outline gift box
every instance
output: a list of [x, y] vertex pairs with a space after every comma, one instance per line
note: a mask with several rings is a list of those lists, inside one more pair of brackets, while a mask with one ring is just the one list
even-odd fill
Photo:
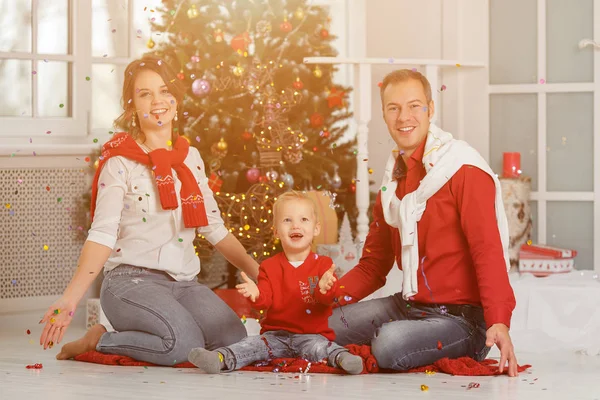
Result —
[[339, 238], [339, 242], [335, 244], [321, 244], [317, 246], [317, 254], [330, 257], [336, 266], [335, 272], [338, 278], [340, 278], [358, 263], [359, 255], [359, 251], [358, 246], [353, 242], [350, 224], [347, 215], [345, 215], [340, 229]]
[[321, 228], [319, 235], [314, 237], [313, 242], [313, 251], [316, 251], [318, 245], [325, 244], [338, 244], [338, 219], [337, 214], [334, 208], [332, 199], [326, 192], [320, 191], [309, 191], [305, 193], [312, 199], [315, 204], [317, 215]]
[[223, 184], [223, 181], [216, 173], [212, 172], [209, 178], [208, 187], [214, 192], [219, 192]]
[[528, 244], [521, 246], [519, 254], [519, 273], [531, 273], [536, 276], [542, 277], [554, 274], [571, 272], [574, 268], [574, 258], [577, 254], [576, 250], [569, 249], [565, 249], [551, 246], [534, 244], [531, 245]]

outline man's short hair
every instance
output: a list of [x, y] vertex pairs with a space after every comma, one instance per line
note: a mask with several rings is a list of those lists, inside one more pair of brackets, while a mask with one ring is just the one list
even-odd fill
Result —
[[428, 105], [432, 99], [432, 93], [431, 86], [429, 82], [426, 77], [419, 72], [408, 69], [401, 69], [392, 72], [385, 76], [380, 89], [380, 93], [381, 97], [382, 107], [384, 106], [383, 101], [384, 96], [384, 92], [387, 86], [398, 83], [404, 82], [408, 80], [415, 80], [420, 81], [423, 87]]

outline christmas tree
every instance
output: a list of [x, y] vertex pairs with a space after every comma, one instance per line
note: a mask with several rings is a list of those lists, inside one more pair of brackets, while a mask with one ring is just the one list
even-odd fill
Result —
[[[163, 8], [155, 11], [163, 16], [153, 24], [153, 37], [160, 35], [160, 44], [151, 39], [147, 44], [152, 53], [172, 64], [188, 87], [180, 131], [200, 152], [206, 164], [206, 171], [217, 198], [222, 197], [221, 204], [230, 208], [233, 194], [239, 202], [245, 194], [281, 192], [289, 189], [330, 191], [334, 196], [340, 221], [345, 212], [354, 223], [356, 214], [354, 177], [356, 169], [355, 150], [356, 140], [342, 140], [351, 114], [346, 107], [350, 88], [333, 83], [335, 65], [304, 65], [304, 57], [338, 55], [331, 43], [336, 37], [329, 32], [330, 18], [325, 7], [310, 5], [304, 0], [163, 0]], [[255, 235], [259, 228], [247, 220], [227, 221], [231, 230], [240, 230], [240, 235], [256, 242], [263, 240]], [[268, 213], [255, 219], [266, 228], [271, 222]], [[262, 183], [270, 188], [255, 189]]]

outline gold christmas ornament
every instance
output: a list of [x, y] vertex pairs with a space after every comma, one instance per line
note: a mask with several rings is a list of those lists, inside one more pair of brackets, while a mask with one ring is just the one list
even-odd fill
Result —
[[151, 49], [155, 47], [155, 43], [152, 38], [149, 38], [149, 39], [146, 45], [149, 49]]
[[317, 78], [321, 78], [323, 74], [322, 70], [321, 70], [317, 65], [313, 71], [313, 75]]
[[238, 64], [237, 66], [233, 68], [233, 74], [238, 77], [240, 77], [244, 74], [245, 70], [242, 66]]
[[195, 4], [192, 4], [188, 10], [187, 11], [187, 15], [189, 19], [194, 19], [198, 17], [199, 16], [199, 12]]
[[217, 146], [218, 150], [224, 151], [227, 150], [228, 146], [227, 142], [225, 142], [224, 138], [221, 138], [218, 143]]
[[301, 20], [303, 19], [305, 15], [304, 10], [300, 7], [298, 7], [295, 12], [294, 15], [296, 19]]

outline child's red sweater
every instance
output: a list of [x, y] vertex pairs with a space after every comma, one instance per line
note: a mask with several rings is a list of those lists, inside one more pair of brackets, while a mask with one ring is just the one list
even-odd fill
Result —
[[333, 341], [335, 337], [334, 331], [328, 327], [328, 319], [332, 312], [332, 305], [337, 287], [337, 282], [326, 294], [322, 294], [318, 287], [318, 283], [323, 274], [332, 266], [333, 262], [331, 258], [310, 253], [302, 265], [295, 267], [289, 263], [283, 252], [263, 261], [260, 266], [257, 285], [260, 293], [253, 306], [257, 309], [265, 311], [266, 316], [261, 323], [261, 334], [267, 331], [282, 330], [294, 333], [305, 334], [320, 334]]

